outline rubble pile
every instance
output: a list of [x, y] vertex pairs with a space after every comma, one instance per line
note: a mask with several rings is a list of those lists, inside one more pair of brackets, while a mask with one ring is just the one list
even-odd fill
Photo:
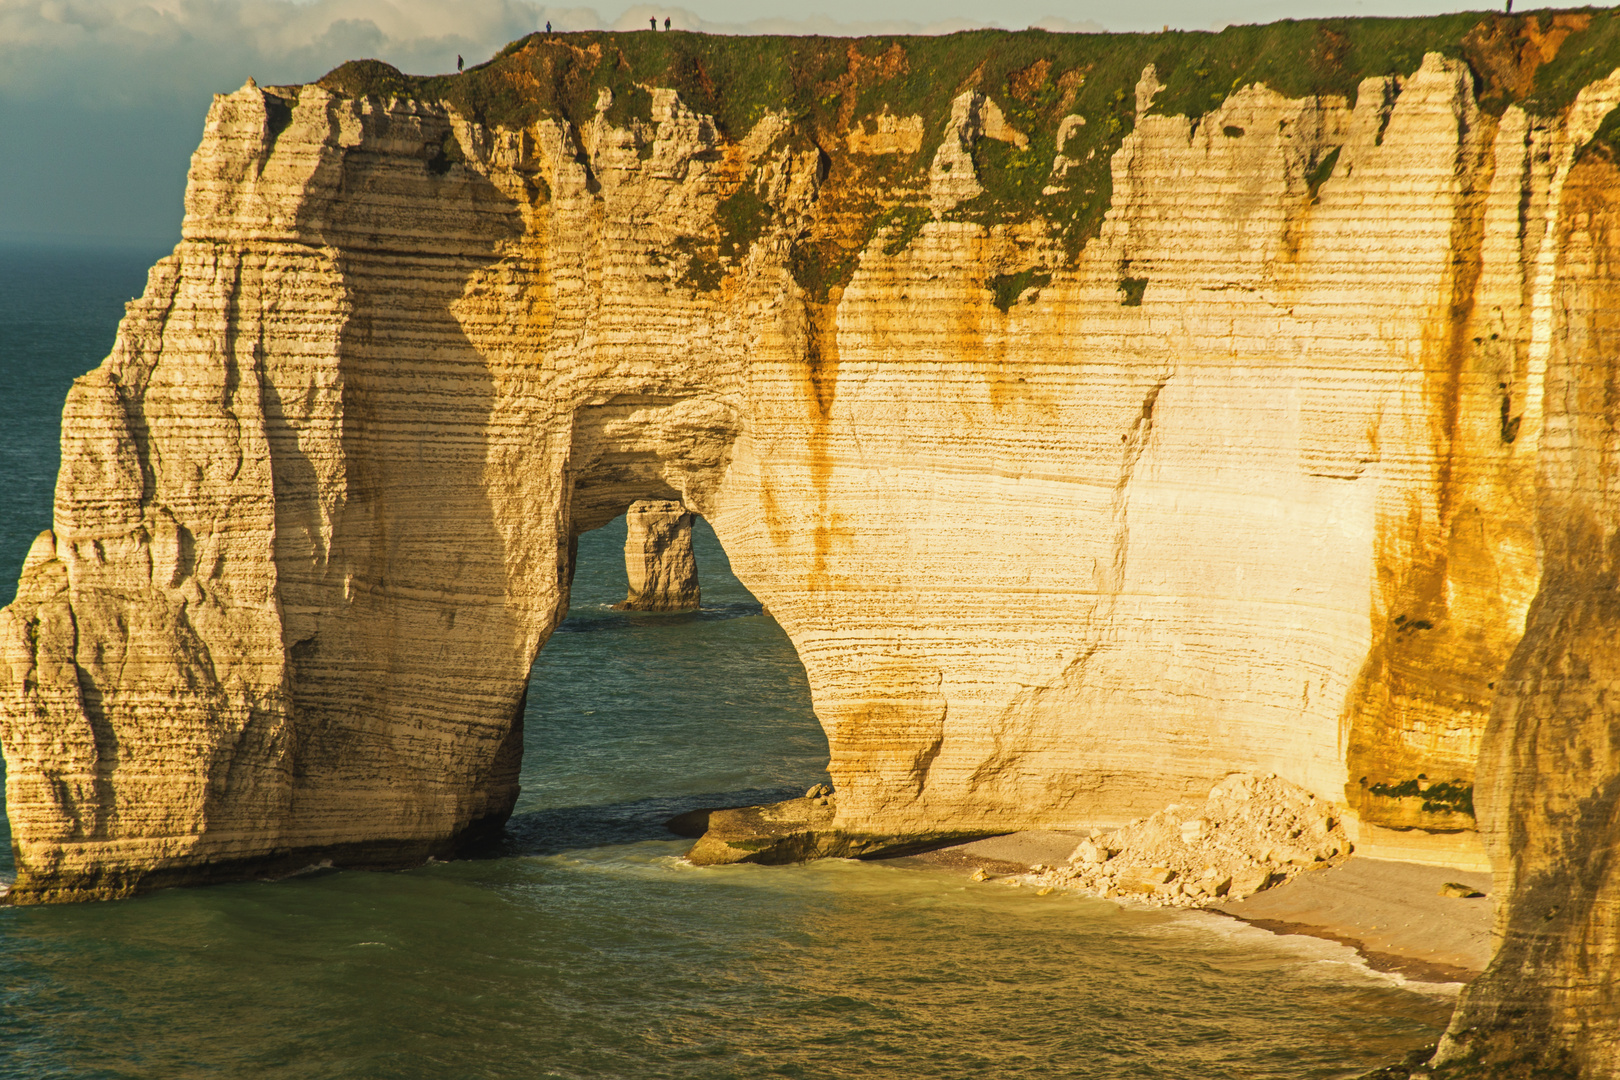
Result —
[[1352, 849], [1334, 807], [1294, 784], [1270, 774], [1263, 777], [1234, 773], [1215, 786], [1204, 803], [1196, 806], [1173, 805], [1112, 832], [1095, 830], [1078, 844], [1065, 866], [1034, 866], [1031, 882], [1106, 897], [1131, 897], [1164, 906], [1189, 907], [1249, 896], [1288, 879], [1303, 870], [1342, 860]]

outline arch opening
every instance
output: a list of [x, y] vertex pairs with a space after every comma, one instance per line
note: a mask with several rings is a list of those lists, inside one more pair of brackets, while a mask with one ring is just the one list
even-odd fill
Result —
[[733, 573], [716, 533], [700, 515], [688, 514], [692, 556], [702, 601], [684, 610], [656, 612], [621, 606], [629, 591], [625, 550], [630, 525], [624, 512], [574, 537], [567, 613], [532, 663], [523, 718], [524, 746], [518, 797], [501, 846], [505, 854], [540, 854], [649, 841], [692, 843], [666, 827], [671, 820], [716, 808], [762, 805], [794, 799], [827, 779], [828, 743], [813, 710], [805, 671], [787, 634]]

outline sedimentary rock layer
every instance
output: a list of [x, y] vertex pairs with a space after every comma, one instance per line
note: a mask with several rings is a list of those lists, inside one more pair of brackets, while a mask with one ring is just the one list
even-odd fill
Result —
[[1612, 1062], [1617, 1004], [1592, 982], [1616, 950], [1604, 667], [1613, 488], [1608, 197], [1620, 43], [1611, 15], [1290, 25], [1129, 39], [1033, 34], [848, 42], [641, 35], [534, 36], [464, 77], [413, 81], [374, 63], [347, 65], [315, 86], [244, 89], [216, 100], [191, 171], [183, 239], [130, 306], [111, 356], [69, 394], [54, 528], [37, 540], [0, 627], [0, 723], [22, 902], [89, 898], [331, 860], [347, 866], [406, 864], [500, 825], [514, 801], [527, 669], [567, 607], [575, 539], [644, 499], [676, 501], [710, 521], [737, 571], [793, 638], [829, 741], [837, 799], [813, 813], [805, 850], [862, 850], [1022, 828], [1114, 824], [1202, 794], [1229, 772], [1273, 773], [1420, 847], [1472, 836], [1474, 764], [1488, 728], [1480, 801], [1502, 877], [1504, 952], [1463, 1009], [1450, 1054], [1479, 1056], [1520, 1017], [1592, 1076]]

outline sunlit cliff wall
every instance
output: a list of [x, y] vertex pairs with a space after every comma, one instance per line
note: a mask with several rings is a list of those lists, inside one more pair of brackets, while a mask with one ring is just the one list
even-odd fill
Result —
[[[712, 523], [737, 572], [787, 630], [805, 664], [837, 791], [829, 851], [1038, 826], [1115, 823], [1201, 793], [1231, 770], [1273, 771], [1345, 806], [1371, 847], [1468, 857], [1476, 758], [1489, 731], [1480, 795], [1510, 944], [1474, 1002], [1481, 1032], [1509, 1023], [1488, 1002], [1513, 1000], [1586, 1062], [1602, 1039], [1568, 1024], [1564, 985], [1614, 954], [1613, 885], [1584, 862], [1613, 843], [1596, 818], [1554, 841], [1542, 832], [1550, 804], [1573, 799], [1601, 818], [1618, 770], [1576, 744], [1607, 739], [1607, 700], [1567, 669], [1602, 664], [1610, 532], [1616, 361], [1608, 327], [1610, 111], [1620, 99], [1620, 29], [1609, 14], [1309, 24], [1133, 38], [984, 34], [925, 40], [724, 39], [654, 34], [531, 37], [467, 76], [413, 81], [375, 63], [347, 65], [313, 86], [242, 90], [216, 100], [192, 166], [183, 239], [129, 309], [111, 356], [68, 396], [54, 530], [39, 537], [0, 625], [0, 725], [22, 901], [81, 899], [308, 865], [405, 865], [500, 826], [514, 801], [527, 670], [566, 608], [574, 539], [643, 499], [677, 499]], [[1526, 947], [1518, 891], [1547, 880], [1588, 900]], [[1555, 715], [1554, 752], [1522, 733]]]

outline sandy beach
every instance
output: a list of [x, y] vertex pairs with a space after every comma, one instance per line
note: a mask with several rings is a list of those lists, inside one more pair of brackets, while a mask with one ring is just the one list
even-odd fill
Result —
[[[1275, 888], [1242, 900], [1210, 908], [1274, 932], [1303, 934], [1335, 940], [1355, 948], [1373, 968], [1432, 982], [1467, 982], [1484, 970], [1492, 956], [1490, 875], [1422, 865], [1352, 857], [1342, 865], [1302, 874]], [[1471, 898], [1442, 895], [1442, 885], [1455, 882], [1486, 895]]]
[[[1420, 981], [1440, 983], [1467, 982], [1484, 970], [1490, 958], [1492, 907], [1490, 874], [1353, 856], [1339, 864], [1301, 873], [1286, 882], [1242, 900], [1212, 905], [1206, 908], [1279, 934], [1300, 934], [1336, 941], [1356, 949], [1370, 967]], [[1019, 875], [1038, 864], [1062, 864], [1083, 834], [1045, 830], [1015, 833], [946, 847], [905, 858], [904, 862], [941, 867], [969, 874], [979, 870], [994, 876]], [[1442, 895], [1446, 883], [1460, 884], [1486, 895], [1470, 898]]]

